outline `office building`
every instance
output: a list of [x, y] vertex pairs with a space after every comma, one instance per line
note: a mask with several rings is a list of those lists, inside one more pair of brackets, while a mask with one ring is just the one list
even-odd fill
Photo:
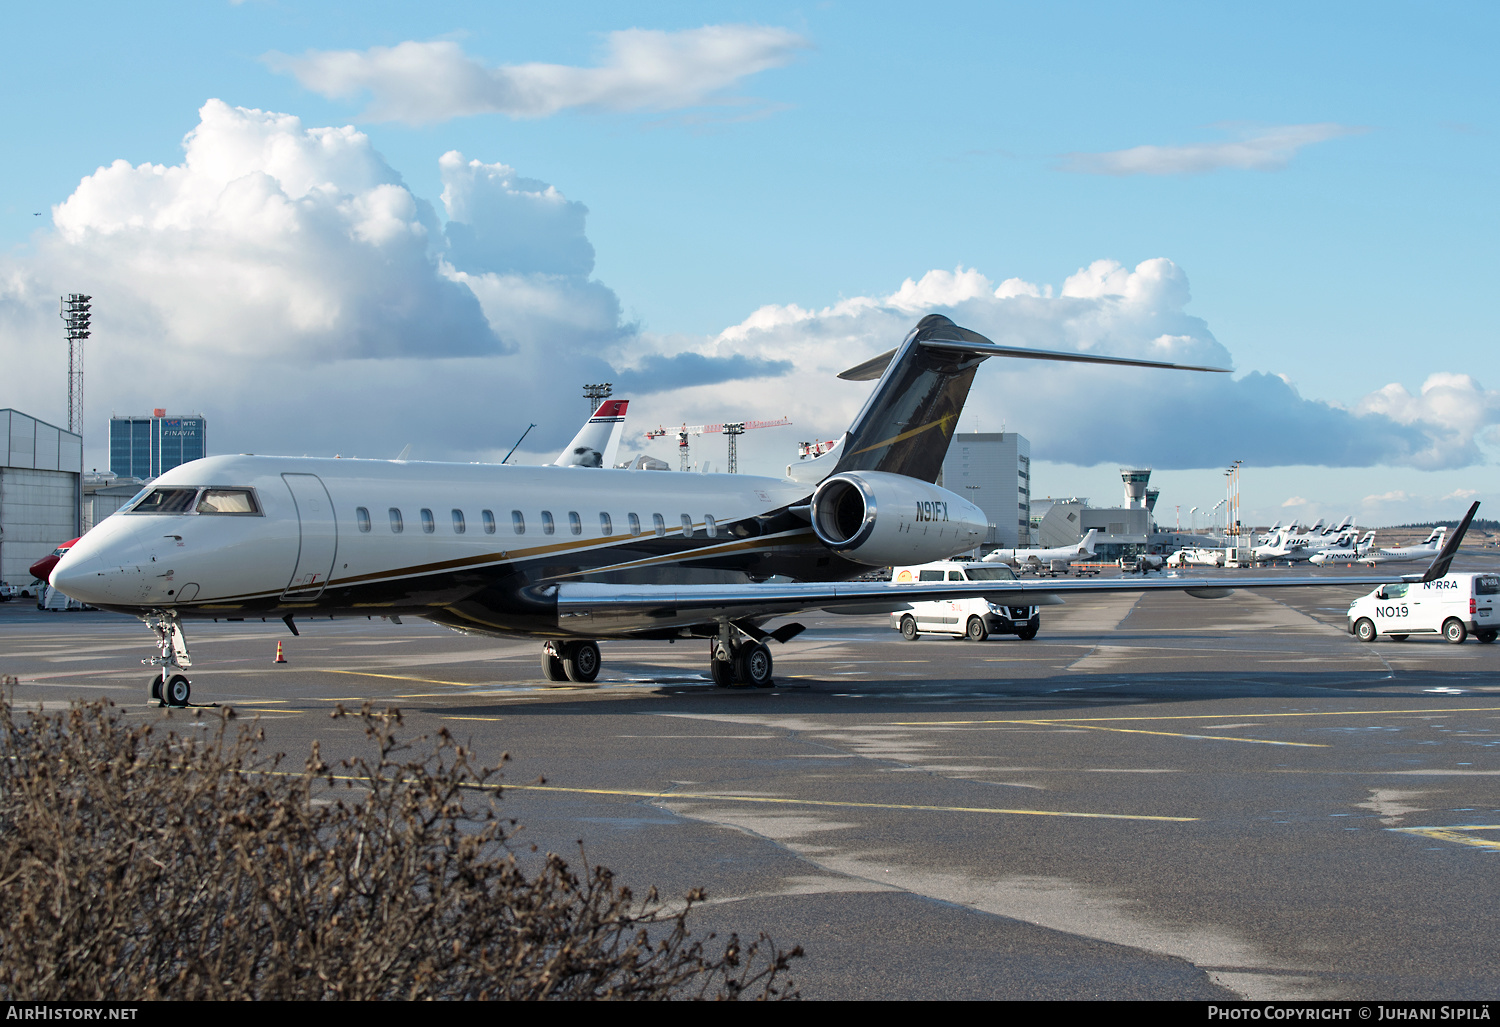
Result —
[[110, 423], [110, 472], [118, 476], [147, 480], [152, 479], [184, 463], [207, 456], [205, 419], [201, 413], [169, 417], [164, 409], [156, 408], [150, 417], [112, 417]]
[[989, 527], [981, 549], [1026, 547], [1033, 544], [1030, 531], [1030, 442], [1018, 433], [964, 433], [953, 436], [945, 457], [940, 481], [943, 487], [964, 497], [985, 512]]

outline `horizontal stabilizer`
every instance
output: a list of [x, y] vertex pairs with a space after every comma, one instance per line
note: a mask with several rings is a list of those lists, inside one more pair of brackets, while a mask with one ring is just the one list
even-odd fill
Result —
[[[964, 338], [933, 337], [922, 339], [919, 344], [925, 348], [972, 355], [976, 357], [1003, 357], [1055, 361], [1103, 364], [1224, 373], [1233, 370], [1229, 368], [1186, 364], [1067, 351], [1057, 351], [998, 345], [975, 333], [955, 325], [946, 334], [963, 332]], [[898, 351], [892, 349], [838, 374], [839, 378], [852, 381], [865, 381], [878, 379]]]

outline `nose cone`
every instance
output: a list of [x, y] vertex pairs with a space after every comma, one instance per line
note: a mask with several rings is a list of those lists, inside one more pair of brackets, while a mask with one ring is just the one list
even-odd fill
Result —
[[108, 603], [109, 599], [97, 583], [103, 583], [106, 579], [98, 573], [98, 560], [85, 554], [77, 554], [72, 550], [57, 559], [48, 578], [49, 583], [68, 597], [90, 604]]

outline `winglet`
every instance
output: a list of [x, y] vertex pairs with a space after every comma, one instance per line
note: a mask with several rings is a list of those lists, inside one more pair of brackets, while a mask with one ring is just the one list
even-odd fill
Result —
[[1423, 575], [1405, 575], [1401, 580], [1414, 583], [1424, 583], [1433, 581], [1446, 575], [1450, 565], [1480, 505], [1476, 500], [1467, 513]]

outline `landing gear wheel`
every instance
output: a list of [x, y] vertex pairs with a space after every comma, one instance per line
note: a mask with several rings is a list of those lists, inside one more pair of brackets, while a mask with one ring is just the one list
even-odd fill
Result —
[[554, 654], [550, 646], [544, 646], [541, 656], [541, 669], [544, 679], [549, 681], [560, 682], [567, 679], [562, 660]]
[[1455, 618], [1451, 618], [1443, 624], [1443, 635], [1448, 642], [1455, 644], [1460, 644], [1466, 640], [1468, 633], [1467, 629], [1463, 622]]
[[735, 660], [736, 676], [745, 684], [759, 688], [773, 688], [773, 660], [769, 649], [763, 644], [756, 642], [742, 646]]
[[1026, 626], [1017, 632], [1018, 637], [1024, 641], [1028, 641], [1036, 637], [1039, 630], [1039, 618], [1033, 618]]
[[163, 698], [167, 706], [176, 707], [186, 707], [190, 698], [191, 688], [188, 678], [182, 675], [173, 675], [167, 682]]
[[1393, 634], [1389, 636], [1392, 641], [1399, 642], [1404, 642], [1409, 636], [1405, 634]]
[[162, 691], [162, 674], [154, 674], [151, 679], [150, 698], [159, 702], [164, 702]]
[[710, 675], [717, 688], [731, 688], [735, 682], [735, 668], [730, 661], [721, 660], [711, 654], [710, 667]]
[[1475, 632], [1475, 636], [1478, 642], [1488, 644], [1496, 641], [1497, 636], [1500, 636], [1500, 631], [1493, 629], [1486, 629]]
[[569, 643], [564, 650], [562, 661], [564, 671], [568, 680], [577, 683], [591, 683], [598, 677], [602, 661], [597, 643], [592, 641]]
[[973, 642], [982, 642], [988, 638], [988, 630], [982, 618], [972, 615], [968, 620], [966, 626], [966, 638]]
[[1377, 631], [1373, 622], [1366, 618], [1362, 618], [1355, 623], [1355, 634], [1359, 641], [1365, 643], [1369, 643], [1374, 642], [1377, 636]]
[[900, 626], [900, 630], [904, 639], [908, 641], [915, 641], [920, 637], [917, 629], [917, 625], [915, 619], [909, 615], [901, 617]]

